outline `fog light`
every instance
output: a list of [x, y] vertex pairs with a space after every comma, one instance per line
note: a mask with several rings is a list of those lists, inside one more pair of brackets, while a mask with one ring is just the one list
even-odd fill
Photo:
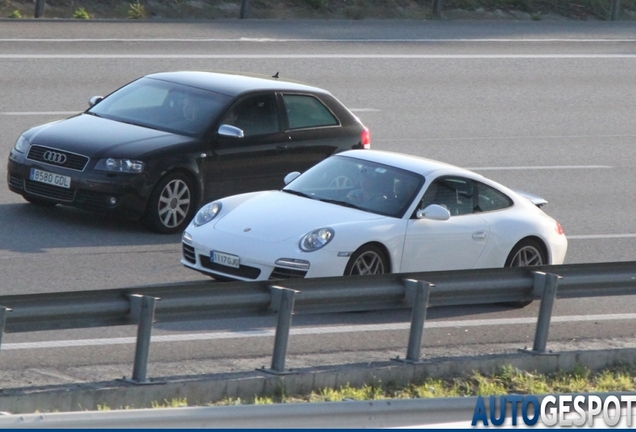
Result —
[[112, 207], [113, 206], [117, 203], [117, 198], [115, 197], [110, 197], [109, 199], [109, 203]]
[[290, 258], [281, 258], [274, 263], [281, 266], [304, 270], [309, 270], [310, 264], [308, 261]]

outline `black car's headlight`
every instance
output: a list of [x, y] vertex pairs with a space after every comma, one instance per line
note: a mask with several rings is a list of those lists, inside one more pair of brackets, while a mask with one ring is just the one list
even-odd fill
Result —
[[98, 161], [95, 167], [96, 170], [100, 170], [116, 172], [137, 173], [141, 173], [144, 167], [144, 163], [140, 161], [123, 158], [105, 158]]
[[302, 237], [300, 241], [299, 246], [303, 251], [310, 252], [315, 251], [323, 247], [329, 243], [333, 238], [335, 234], [332, 228], [322, 228], [321, 229], [317, 229], [306, 234]]
[[26, 154], [29, 148], [30, 144], [25, 137], [21, 135], [16, 142], [14, 148], [14, 150], [20, 153], [25, 154]]
[[209, 222], [216, 217], [217, 214], [221, 211], [222, 207], [222, 202], [213, 202], [206, 205], [199, 210], [195, 216], [192, 223], [196, 226], [200, 226], [205, 224]]

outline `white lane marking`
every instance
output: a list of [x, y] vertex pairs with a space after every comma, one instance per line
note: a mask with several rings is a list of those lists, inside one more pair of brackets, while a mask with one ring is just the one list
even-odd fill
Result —
[[184, 42], [188, 43], [199, 42], [273, 42], [277, 43], [282, 42], [306, 43], [311, 42], [359, 43], [363, 42], [380, 43], [408, 42], [425, 43], [453, 43], [460, 42], [465, 43], [484, 42], [488, 43], [495, 42], [509, 43], [514, 42], [535, 43], [556, 42], [579, 43], [599, 43], [636, 42], [634, 38], [627, 38], [579, 39], [557, 38], [478, 38], [474, 39], [466, 38], [440, 38], [396, 39], [386, 38], [382, 39], [372, 38], [348, 39], [270, 38], [259, 38], [241, 37], [239, 38], [47, 38], [0, 38], [0, 42], [47, 42], [51, 43], [68, 42], [152, 42]]
[[555, 169], [609, 169], [613, 166], [599, 165], [584, 165], [576, 166], [521, 166], [499, 167], [469, 167], [466, 169], [478, 171], [479, 170], [532, 170]]
[[636, 58], [636, 54], [459, 54], [455, 55], [450, 54], [343, 54], [210, 54], [97, 54], [83, 53], [85, 54], [1, 54], [0, 59], [452, 59], [575, 59], [631, 59]]
[[1, 115], [12, 116], [28, 116], [49, 115], [71, 115], [80, 113], [82, 111], [48, 111], [38, 112], [29, 111], [25, 112], [4, 112], [0, 113]]
[[617, 239], [624, 238], [636, 238], [636, 234], [600, 234], [596, 235], [566, 235], [568, 240], [575, 239], [612, 239], [619, 238]]
[[375, 138], [374, 141], [385, 142], [394, 142], [398, 141], [403, 142], [413, 142], [436, 141], [461, 141], [490, 140], [516, 140], [539, 139], [570, 139], [593, 138], [631, 138], [636, 137], [636, 134], [612, 134], [610, 135], [568, 135], [562, 136], [558, 135], [540, 136], [493, 136], [471, 137], [430, 138], [391, 138], [389, 139]]
[[[19, 343], [5, 343], [1, 345], [1, 350], [12, 350], [50, 348], [82, 347], [128, 344], [136, 344], [136, 337], [122, 337], [118, 338], [50, 341]], [[155, 343], [162, 342], [183, 342], [205, 340], [238, 339], [245, 338], [275, 337], [275, 329], [264, 329], [262, 330], [227, 332], [204, 333], [152, 336], [151, 341]], [[342, 334], [349, 333], [408, 330], [411, 323], [395, 323], [394, 324], [362, 325], [296, 328], [290, 330], [290, 335]], [[430, 321], [425, 324], [425, 329], [456, 328], [536, 324], [537, 320], [534, 316], [525, 318], [489, 319], [442, 321]], [[595, 321], [636, 320], [636, 313], [627, 313], [625, 314], [588, 315], [558, 316], [551, 319], [551, 323], [567, 323]]]

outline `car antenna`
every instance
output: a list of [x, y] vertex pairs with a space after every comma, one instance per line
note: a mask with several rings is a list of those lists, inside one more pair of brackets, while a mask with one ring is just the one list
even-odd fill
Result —
[[279, 73], [278, 71], [271, 77], [277, 79], [279, 78]]

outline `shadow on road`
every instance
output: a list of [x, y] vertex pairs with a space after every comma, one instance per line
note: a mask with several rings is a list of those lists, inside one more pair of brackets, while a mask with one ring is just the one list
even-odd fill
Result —
[[125, 246], [174, 244], [180, 241], [181, 234], [164, 235], [151, 232], [140, 222], [108, 214], [93, 213], [65, 206], [57, 206], [50, 208], [36, 206], [25, 202], [25, 203], [6, 204], [0, 205], [0, 250], [22, 253], [41, 253], [44, 249], [87, 247]]

